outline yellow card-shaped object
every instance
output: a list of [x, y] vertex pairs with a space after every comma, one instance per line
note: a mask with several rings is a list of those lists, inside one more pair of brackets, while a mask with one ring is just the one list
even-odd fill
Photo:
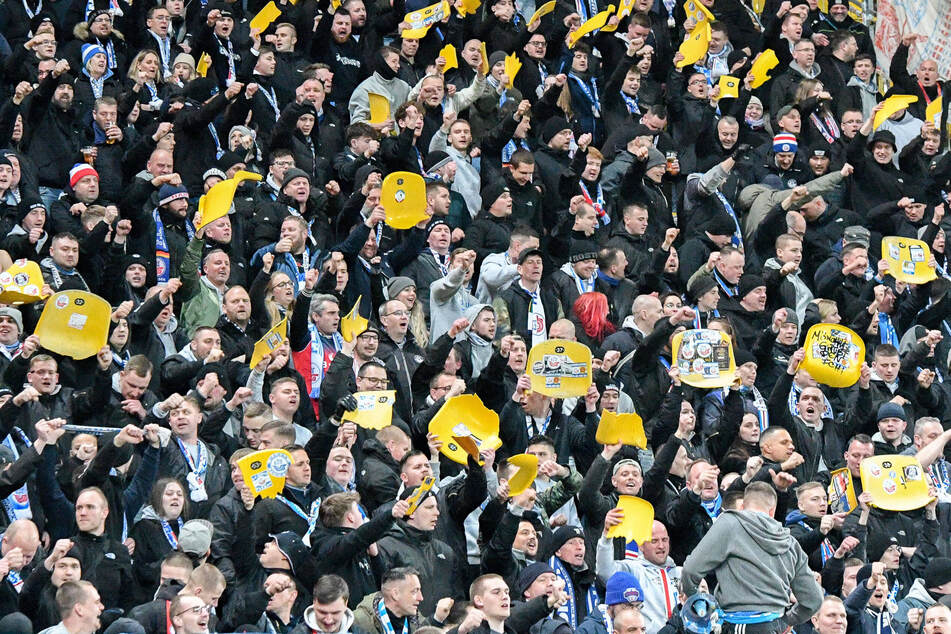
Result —
[[499, 415], [485, 406], [476, 394], [463, 394], [447, 400], [430, 422], [428, 430], [436, 436], [442, 443], [441, 453], [453, 461], [463, 465], [467, 464], [468, 453], [452, 437], [472, 437], [480, 447], [497, 449], [502, 444], [498, 437], [499, 429]]
[[766, 49], [756, 57], [752, 65], [750, 72], [753, 76], [751, 84], [751, 88], [755, 89], [766, 83], [772, 77], [768, 73], [780, 63], [775, 53], [772, 49]]
[[287, 472], [292, 463], [293, 459], [290, 453], [283, 449], [265, 449], [250, 454], [238, 460], [236, 464], [240, 471], [247, 486], [255, 495], [264, 498], [273, 498], [283, 490]]
[[936, 127], [940, 127], [940, 122], [942, 107], [942, 96], [939, 95], [927, 105], [925, 113], [925, 120], [933, 123]]
[[828, 14], [828, 0], [817, 0], [817, 7], [819, 11], [825, 14]]
[[865, 356], [865, 346], [862, 338], [848, 328], [835, 324], [815, 324], [808, 330], [804, 344], [805, 356], [799, 367], [807, 372], [819, 383], [833, 387], [840, 388], [852, 386], [858, 381]]
[[830, 483], [827, 488], [830, 511], [832, 513], [849, 513], [858, 506], [857, 499], [851, 473], [847, 467], [833, 471], [830, 475]]
[[640, 544], [650, 540], [652, 536], [654, 513], [653, 506], [647, 501], [635, 496], [620, 495], [616, 508], [623, 510], [623, 520], [620, 524], [611, 528], [608, 533], [607, 538], [623, 537], [627, 543], [633, 542]]
[[527, 490], [534, 481], [537, 475], [539, 461], [536, 455], [524, 453], [511, 456], [508, 460], [509, 464], [519, 467], [517, 471], [509, 479], [509, 495], [513, 497], [518, 495]]
[[199, 199], [198, 214], [195, 224], [196, 229], [204, 227], [218, 219], [227, 215], [232, 207], [234, 195], [237, 187], [242, 181], [247, 180], [261, 181], [263, 177], [259, 174], [247, 171], [238, 171], [232, 178], [221, 181], [213, 186]]
[[860, 469], [863, 491], [871, 493], [871, 504], [877, 508], [890, 511], [909, 511], [924, 507], [933, 500], [928, 493], [928, 483], [921, 465], [916, 456], [894, 455], [882, 455], [866, 458], [862, 461]]
[[386, 212], [386, 224], [396, 229], [410, 229], [422, 221], [428, 218], [426, 211], [427, 206], [425, 181], [421, 175], [410, 172], [392, 172], [382, 182], [380, 201]]
[[480, 65], [480, 73], [483, 75], [488, 75], [490, 69], [488, 61], [488, 55], [485, 42], [480, 43], [480, 50], [482, 58]]
[[531, 348], [526, 368], [531, 379], [532, 390], [550, 397], [561, 398], [585, 395], [592, 381], [591, 352], [587, 346], [578, 342], [556, 339], [552, 339]]
[[45, 306], [34, 333], [39, 336], [43, 347], [53, 352], [79, 360], [95, 355], [107, 344], [111, 310], [110, 304], [97, 295], [85, 291], [69, 290], [56, 293], [50, 297]]
[[392, 410], [396, 397], [396, 390], [385, 390], [381, 391], [367, 391], [354, 393], [358, 406], [356, 410], [345, 412], [341, 421], [350, 421], [366, 429], [379, 430], [390, 425], [392, 421]]
[[287, 317], [277, 324], [272, 328], [260, 339], [255, 343], [250, 361], [249, 366], [252, 369], [265, 357], [281, 346], [286, 339], [287, 327]]
[[929, 247], [925, 242], [916, 239], [894, 236], [889, 236], [882, 239], [881, 251], [883, 258], [887, 261], [889, 269], [888, 273], [898, 281], [916, 284], [924, 284], [937, 278], [935, 270], [929, 265], [932, 255]]
[[537, 8], [534, 14], [532, 15], [527, 24], [531, 24], [554, 11], [556, 4], [556, 0], [550, 0]]
[[346, 342], [351, 342], [368, 328], [369, 323], [368, 320], [360, 315], [359, 310], [362, 298], [362, 294], [357, 299], [353, 307], [349, 313], [340, 320], [340, 331], [343, 338]]
[[0, 274], [0, 303], [11, 304], [23, 304], [36, 302], [41, 299], [41, 292], [44, 282], [38, 263], [27, 259], [18, 259], [10, 267]]
[[428, 27], [422, 27], [417, 29], [407, 29], [403, 31], [400, 35], [402, 39], [421, 39], [425, 36], [428, 31]]
[[612, 445], [620, 442], [625, 445], [647, 449], [647, 440], [642, 419], [637, 413], [618, 414], [603, 409], [596, 434], [596, 441], [603, 445]]
[[569, 34], [568, 43], [569, 48], [573, 48], [576, 43], [584, 36], [596, 30], [603, 28], [607, 23], [616, 6], [612, 4], [604, 11], [597, 14], [586, 21], [576, 30]]
[[711, 31], [709, 21], [705, 21], [698, 24], [693, 30], [688, 38], [682, 42], [679, 48], [679, 52], [683, 55], [684, 59], [677, 63], [678, 68], [694, 64], [699, 61], [706, 55], [711, 37]]
[[679, 333], [674, 337], [672, 355], [674, 362], [679, 369], [681, 381], [695, 387], [710, 388], [727, 386], [733, 383], [736, 366], [730, 336], [722, 331], [706, 329], [694, 329]]
[[918, 97], [911, 95], [892, 95], [886, 99], [881, 103], [882, 107], [875, 115], [873, 122], [873, 128], [876, 129], [888, 118], [900, 110], [907, 108], [909, 105], [918, 101]]
[[210, 56], [206, 53], [203, 53], [197, 64], [196, 70], [196, 74], [201, 77], [205, 77], [209, 68], [210, 68], [211, 60]]
[[702, 22], [711, 22], [715, 20], [713, 14], [698, 0], [686, 0], [683, 5], [684, 10], [687, 18], [693, 18], [698, 25]]
[[427, 476], [414, 492], [407, 500], [409, 506], [404, 516], [405, 517], [411, 516], [419, 506], [425, 494], [432, 489], [435, 484], [435, 476]]
[[450, 14], [450, 5], [448, 0], [441, 0], [441, 1], [418, 10], [407, 13], [404, 17], [404, 22], [410, 25], [410, 29], [407, 29], [413, 33], [408, 35], [406, 30], [402, 34], [402, 38], [419, 38], [424, 37], [430, 26], [435, 23], [440, 21]]
[[454, 68], [458, 68], [458, 61], [456, 49], [453, 45], [447, 43], [439, 52], [437, 56], [441, 56], [446, 60], [446, 64], [443, 69], [443, 73], [444, 73]]
[[459, 10], [459, 14], [463, 17], [470, 14], [475, 14], [482, 4], [480, 0], [462, 0], [462, 4]]
[[[621, 20], [629, 15], [633, 12], [634, 6], [634, 0], [621, 0], [618, 9], [616, 13], [618, 20]], [[607, 29], [611, 31], [615, 30], [618, 27], [615, 26], [612, 28]]]
[[738, 98], [739, 94], [739, 90], [740, 80], [735, 77], [727, 75], [722, 75], [719, 79], [718, 85], [719, 89], [719, 98]]
[[281, 15], [281, 11], [272, 0], [271, 0], [253, 17], [249, 25], [250, 30], [257, 29], [259, 33], [263, 33], [268, 27], [275, 20]]
[[509, 77], [509, 82], [505, 88], [512, 88], [514, 84], [514, 80], [521, 67], [521, 63], [515, 53], [505, 56], [505, 74]]
[[390, 104], [388, 98], [379, 94], [370, 92], [368, 96], [370, 114], [368, 123], [373, 124], [380, 124], [390, 119]]

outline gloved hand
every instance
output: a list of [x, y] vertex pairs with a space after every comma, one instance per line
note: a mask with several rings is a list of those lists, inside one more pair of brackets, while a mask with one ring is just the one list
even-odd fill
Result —
[[355, 410], [359, 407], [356, 399], [352, 394], [348, 394], [338, 400], [336, 410], [334, 416], [337, 420], [340, 420], [346, 412]]
[[738, 163], [747, 159], [750, 151], [754, 149], [752, 145], [744, 143], [736, 145], [730, 157], [734, 159], [734, 161]]

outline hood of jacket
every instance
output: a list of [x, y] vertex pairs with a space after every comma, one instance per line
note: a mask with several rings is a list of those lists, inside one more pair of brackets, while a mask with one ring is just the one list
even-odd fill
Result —
[[762, 513], [754, 511], [727, 511], [748, 537], [771, 556], [776, 556], [784, 552], [789, 548], [790, 534], [788, 529], [775, 520]]
[[390, 468], [397, 472], [399, 471], [398, 464], [393, 458], [391, 454], [381, 442], [375, 438], [369, 438], [365, 440], [362, 448], [365, 458], [373, 457], [382, 462]]
[[320, 634], [342, 634], [349, 632], [354, 620], [354, 614], [350, 609], [346, 609], [342, 618], [339, 628], [332, 632], [325, 632], [320, 626], [317, 620], [313, 606], [308, 606], [304, 612], [303, 619], [307, 626], [312, 630]]

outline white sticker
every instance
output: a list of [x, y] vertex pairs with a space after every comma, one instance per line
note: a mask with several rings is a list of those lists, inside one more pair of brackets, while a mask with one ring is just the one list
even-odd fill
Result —
[[79, 313], [72, 313], [69, 318], [68, 323], [67, 322], [68, 327], [80, 330], [84, 328], [87, 321], [87, 316]]

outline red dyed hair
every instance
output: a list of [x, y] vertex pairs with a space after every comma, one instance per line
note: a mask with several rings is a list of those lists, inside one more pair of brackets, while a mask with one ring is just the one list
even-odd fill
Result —
[[573, 312], [578, 318], [586, 334], [600, 342], [607, 336], [615, 332], [615, 327], [607, 318], [609, 310], [607, 296], [599, 292], [587, 292], [580, 295], [573, 305]]

